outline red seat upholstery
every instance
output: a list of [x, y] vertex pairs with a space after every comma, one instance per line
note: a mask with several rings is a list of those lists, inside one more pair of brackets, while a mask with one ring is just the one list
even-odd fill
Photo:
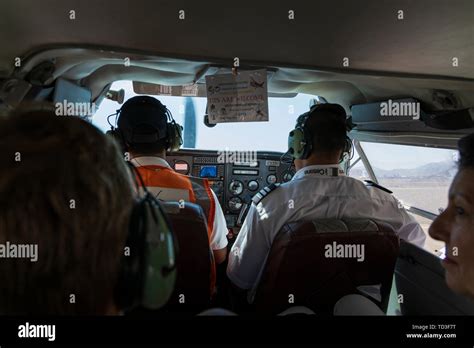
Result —
[[[211, 295], [210, 285], [211, 269], [211, 263], [213, 256], [209, 243], [206, 218], [202, 209], [199, 205], [187, 202], [180, 207], [178, 202], [163, 202], [163, 206], [169, 218], [178, 243], [177, 270], [177, 277], [175, 289], [167, 305], [168, 308], [174, 311], [197, 311], [209, 308]], [[184, 300], [184, 304], [180, 303]]]
[[[277, 313], [296, 305], [308, 306], [318, 314], [326, 313], [331, 314], [335, 303], [344, 295], [358, 292], [356, 288], [362, 285], [381, 284], [381, 308], [385, 309], [388, 303], [394, 269], [399, 247], [399, 239], [389, 225], [369, 219], [331, 219], [286, 224], [279, 232], [273, 243], [255, 295], [255, 304], [257, 311]], [[349, 245], [364, 247], [364, 259], [361, 263], [354, 257], [331, 258], [326, 252], [335, 245]]]

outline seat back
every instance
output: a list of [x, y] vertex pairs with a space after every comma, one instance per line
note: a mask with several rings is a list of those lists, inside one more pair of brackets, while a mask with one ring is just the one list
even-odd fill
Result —
[[359, 286], [380, 284], [381, 301], [380, 306], [385, 311], [388, 302], [394, 268], [399, 248], [399, 240], [392, 228], [387, 224], [369, 219], [326, 219], [307, 222], [297, 222], [284, 225], [274, 240], [256, 291], [254, 302], [257, 310], [270, 313], [278, 313], [290, 307], [297, 305], [309, 307], [318, 314], [332, 314], [334, 304], [342, 297], [349, 294], [358, 293]]
[[[399, 314], [408, 316], [417, 315], [442, 316], [465, 315], [474, 315], [474, 301], [468, 297], [456, 293], [448, 287], [446, 281], [445, 270], [442, 265], [439, 257], [417, 246], [407, 242], [401, 241], [400, 251], [395, 268], [394, 286], [392, 288], [392, 293], [389, 314], [397, 314], [399, 309]], [[398, 295], [403, 294], [403, 301], [398, 302]]]
[[199, 205], [193, 203], [185, 202], [181, 204], [177, 202], [163, 202], [163, 206], [165, 211], [168, 215], [178, 243], [177, 268], [177, 277], [175, 289], [166, 307], [173, 311], [183, 311], [194, 312], [209, 308], [211, 296], [210, 282], [211, 278], [211, 270], [213, 255], [212, 251], [210, 247], [207, 229], [207, 220], [202, 209]]
[[167, 316], [172, 313], [182, 313], [196, 314], [205, 309], [210, 308], [211, 291], [210, 287], [211, 275], [211, 269], [213, 258], [213, 254], [209, 244], [207, 229], [207, 220], [202, 209], [199, 205], [188, 202], [179, 203], [171, 202], [161, 202], [171, 224], [178, 246], [178, 250], [176, 259], [177, 277], [174, 290], [167, 304], [163, 307], [156, 311], [150, 311], [140, 308], [132, 311], [129, 315], [136, 316], [152, 316], [163, 315]]

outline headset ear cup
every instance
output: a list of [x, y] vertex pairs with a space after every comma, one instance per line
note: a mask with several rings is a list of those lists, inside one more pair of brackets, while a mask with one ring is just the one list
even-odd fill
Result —
[[312, 149], [312, 140], [309, 133], [305, 129], [305, 125], [307, 120], [310, 115], [310, 112], [306, 112], [298, 117], [295, 128], [289, 133], [288, 142], [288, 151], [291, 156], [295, 159], [304, 159], [308, 158]]
[[346, 142], [345, 151], [348, 155], [348, 157], [351, 157], [352, 151], [352, 145], [353, 147], [352, 141], [347, 135], [346, 138]]
[[177, 247], [173, 232], [164, 212], [156, 199], [147, 193], [144, 198], [135, 204], [130, 219], [130, 227], [126, 245], [129, 251], [124, 254], [115, 293], [115, 301], [117, 306], [124, 311], [130, 310], [138, 306], [148, 309], [155, 310], [160, 308], [166, 304], [173, 293], [176, 280], [176, 261]]
[[350, 156], [347, 152], [343, 152], [341, 155], [340, 160], [339, 162], [341, 163], [347, 161], [350, 157]]
[[142, 306], [148, 309], [158, 309], [167, 303], [173, 292], [176, 280], [176, 248], [172, 230], [164, 212], [161, 208], [158, 201], [149, 195], [145, 200], [145, 209], [143, 219], [144, 226], [146, 226], [146, 238], [145, 253], [146, 257], [145, 262], [143, 294]]
[[296, 159], [306, 159], [308, 156], [311, 150], [307, 140], [303, 129], [298, 127], [294, 129], [289, 133], [288, 142], [288, 150], [291, 155]]
[[350, 159], [352, 155], [352, 141], [347, 135], [343, 151], [340, 158], [340, 163], [341, 163]]
[[172, 122], [167, 124], [167, 150], [173, 152], [179, 150], [183, 143], [182, 134], [183, 127], [175, 122]]

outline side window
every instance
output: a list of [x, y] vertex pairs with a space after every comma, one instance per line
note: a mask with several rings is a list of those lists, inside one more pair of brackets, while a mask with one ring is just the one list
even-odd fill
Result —
[[[406, 206], [420, 209], [431, 214], [437, 215], [446, 207], [449, 187], [457, 170], [457, 150], [434, 148], [404, 145], [362, 142], [361, 146], [377, 178], [379, 184], [390, 189], [397, 198]], [[440, 250], [444, 244], [434, 240], [428, 235], [428, 230], [432, 220], [417, 214], [411, 213], [421, 226], [427, 235], [426, 249], [440, 256]], [[361, 160], [350, 170], [350, 176], [362, 179], [368, 177], [367, 172], [364, 167]]]
[[353, 177], [362, 181], [365, 180], [370, 180], [370, 177], [361, 159], [356, 150], [353, 151], [355, 151], [354, 158], [351, 160], [350, 167], [348, 174], [349, 176]]

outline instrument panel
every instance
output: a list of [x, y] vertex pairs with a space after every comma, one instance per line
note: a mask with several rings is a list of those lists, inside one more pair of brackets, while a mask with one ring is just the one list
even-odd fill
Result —
[[277, 152], [257, 152], [256, 160], [249, 162], [224, 161], [217, 151], [185, 150], [167, 154], [167, 161], [174, 170], [180, 173], [197, 177], [207, 178], [221, 205], [229, 228], [240, 227], [251, 204], [252, 197], [262, 189], [267, 186], [274, 183], [283, 183], [291, 180], [295, 172], [294, 166], [287, 163], [282, 163], [280, 159], [282, 154]]

